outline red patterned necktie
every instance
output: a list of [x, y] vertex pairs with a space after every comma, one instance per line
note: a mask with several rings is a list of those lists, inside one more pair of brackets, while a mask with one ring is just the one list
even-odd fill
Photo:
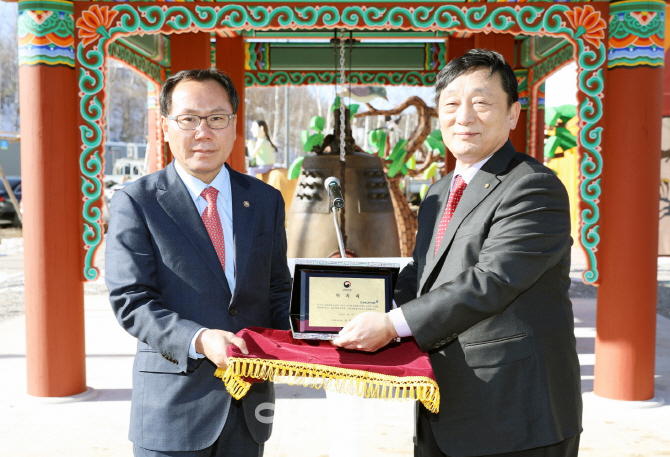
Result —
[[225, 272], [225, 247], [223, 231], [217, 208], [217, 199], [218, 191], [213, 187], [207, 187], [200, 195], [207, 201], [208, 205], [204, 212], [202, 214], [202, 219], [212, 242], [215, 248], [217, 255]]
[[435, 251], [434, 255], [436, 255], [449, 223], [467, 185], [461, 175], [458, 175], [455, 179], [453, 188], [449, 196], [448, 201], [441, 219], [438, 229], [436, 237]]

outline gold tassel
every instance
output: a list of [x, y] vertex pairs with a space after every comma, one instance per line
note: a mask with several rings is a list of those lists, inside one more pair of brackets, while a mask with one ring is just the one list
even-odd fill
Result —
[[332, 367], [323, 365], [288, 361], [241, 358], [228, 358], [229, 365], [225, 371], [218, 368], [214, 375], [222, 379], [228, 392], [236, 399], [242, 398], [251, 387], [251, 383], [244, 381], [244, 377], [272, 381], [280, 377], [282, 383], [327, 390], [335, 392], [353, 394], [367, 398], [375, 398], [399, 400], [418, 400], [432, 413], [439, 412], [440, 393], [436, 382], [430, 378], [417, 376], [407, 377], [400, 377], [338, 367]]

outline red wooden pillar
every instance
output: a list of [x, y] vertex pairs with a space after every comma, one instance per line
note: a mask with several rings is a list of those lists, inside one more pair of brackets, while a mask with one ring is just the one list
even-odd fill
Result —
[[468, 50], [475, 48], [475, 39], [474, 35], [469, 36], [471, 37], [457, 38], [451, 35], [447, 40], [447, 54], [446, 58], [448, 62], [449, 61], [461, 56]]
[[[211, 65], [211, 55], [210, 34], [205, 32], [192, 32], [190, 33], [172, 34], [170, 37], [170, 58], [171, 74], [173, 75], [182, 70], [201, 69], [208, 69]], [[169, 143], [167, 143], [167, 159], [166, 166], [173, 158], [169, 148]]]
[[[482, 48], [496, 51], [503, 55], [506, 61], [513, 67], [515, 62], [515, 44], [514, 35], [493, 33], [488, 34], [482, 33], [476, 33], [466, 38], [461, 38], [449, 37], [447, 41], [447, 60], [451, 60], [458, 57], [462, 56], [467, 50], [475, 48]], [[452, 154], [447, 151], [445, 155], [445, 173], [452, 171], [455, 167], [456, 161]], [[513, 143], [519, 150], [523, 151], [514, 139], [521, 134], [517, 133], [525, 130], [525, 125], [520, 122], [517, 128], [512, 133]], [[523, 145], [525, 148], [525, 133], [523, 133], [524, 137]]]
[[171, 72], [173, 75], [182, 70], [199, 69], [206, 69], [210, 67], [211, 59], [210, 34], [205, 32], [192, 32], [190, 33], [172, 34], [170, 37], [171, 59]]
[[495, 51], [501, 54], [513, 69], [515, 62], [515, 40], [514, 35], [503, 33], [481, 33], [481, 32], [474, 35], [475, 48], [482, 48]]
[[515, 148], [519, 152], [527, 153], [528, 120], [528, 109], [521, 109], [520, 113], [516, 128], [510, 132], [510, 139]]
[[[474, 47], [487, 49], [496, 51], [502, 55], [512, 68], [515, 68], [516, 62], [516, 47], [514, 35], [510, 34], [494, 33], [484, 34], [486, 33], [478, 33], [474, 35]], [[522, 110], [516, 128], [510, 132], [510, 138], [517, 151], [526, 152], [527, 126], [527, 101], [524, 109]], [[524, 72], [527, 80], [527, 71]], [[516, 79], [519, 80], [518, 74]]]
[[[41, 3], [40, 10], [51, 11], [62, 23], [59, 29], [68, 32], [65, 37], [59, 36], [59, 43], [53, 43], [49, 55], [21, 54], [19, 62], [22, 178], [24, 215], [23, 224], [24, 250], [27, 382], [27, 390], [30, 395], [45, 397], [71, 396], [86, 391], [84, 320], [84, 299], [81, 269], [81, 196], [79, 171], [78, 90], [73, 54], [70, 50], [74, 42], [74, 30], [68, 27], [67, 19], [73, 12], [72, 3], [47, 1]], [[56, 28], [52, 23], [49, 30], [32, 20], [44, 11], [28, 16], [29, 2], [19, 2], [20, 30], [48, 40], [49, 33]]]
[[[654, 380], [656, 333], [659, 185], [664, 71], [663, 53], [659, 56], [638, 44], [635, 37], [639, 30], [631, 25], [629, 29], [620, 29], [615, 40], [609, 41], [606, 91], [604, 100], [605, 118], [601, 210], [602, 225], [598, 259], [600, 276], [596, 328], [594, 393], [599, 396], [618, 400], [641, 401], [654, 398]], [[631, 24], [644, 18], [665, 13], [665, 4], [648, 2], [642, 4], [622, 1], [610, 3], [610, 14], [619, 18], [621, 24]], [[646, 31], [652, 41], [662, 41], [664, 23], [662, 19], [655, 28]], [[618, 103], [622, 93], [635, 93], [628, 104]], [[630, 36], [622, 36], [622, 31], [627, 31]]]
[[[541, 162], [544, 162], [544, 145], [545, 135], [544, 131], [545, 123], [545, 83], [539, 85], [534, 84], [530, 87], [529, 94], [530, 94], [529, 107], [527, 114], [528, 135], [527, 148], [527, 153]], [[533, 67], [529, 71], [529, 80], [533, 80]]]
[[545, 84], [543, 83], [539, 86], [537, 101], [533, 101], [533, 103], [537, 103], [535, 136], [529, 140], [535, 142], [534, 154], [533, 155], [537, 160], [543, 163], [544, 161], [545, 125]]
[[240, 103], [237, 111], [236, 134], [236, 140], [232, 152], [228, 159], [229, 166], [237, 171], [244, 173], [246, 172], [245, 156], [245, 56], [245, 45], [242, 36], [230, 37], [225, 37], [217, 36], [216, 41], [216, 67], [230, 76], [235, 87], [239, 95]]
[[529, 102], [530, 100], [528, 86], [528, 69], [519, 68], [514, 70], [518, 85], [518, 92], [521, 109], [516, 128], [510, 132], [510, 139], [512, 143], [517, 151], [527, 153], [528, 122]]
[[[605, 126], [603, 154], [604, 159], [602, 183], [601, 212], [602, 229], [599, 247], [600, 283], [598, 291], [596, 354], [594, 389], [595, 395], [618, 400], [646, 400], [654, 397], [654, 374], [657, 296], [657, 273], [659, 189], [663, 76], [663, 67], [640, 67], [613, 67], [608, 70], [605, 101]], [[636, 93], [626, 104], [616, 103], [622, 93]]]
[[[476, 47], [475, 44], [475, 35], [468, 36], [470, 37], [457, 38], [453, 36], [450, 36], [447, 41], [447, 62], [461, 56], [467, 51]], [[445, 165], [444, 174], [448, 173], [455, 170], [456, 160], [452, 153], [446, 148], [445, 155]]]

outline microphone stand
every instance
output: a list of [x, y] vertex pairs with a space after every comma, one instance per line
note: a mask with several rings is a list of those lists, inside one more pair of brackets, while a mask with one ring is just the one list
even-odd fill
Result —
[[331, 210], [333, 214], [333, 218], [337, 236], [340, 253], [343, 259], [347, 257], [345, 251], [344, 243], [343, 240], [339, 223], [339, 218], [338, 209], [331, 200]]

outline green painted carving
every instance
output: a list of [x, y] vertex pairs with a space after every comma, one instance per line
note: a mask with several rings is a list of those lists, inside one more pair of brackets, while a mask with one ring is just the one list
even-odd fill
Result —
[[379, 6], [341, 6], [337, 4], [315, 6], [246, 6], [231, 4], [212, 6], [197, 5], [192, 9], [188, 6], [147, 5], [136, 6], [131, 3], [124, 3], [113, 7], [114, 11], [121, 14], [119, 26], [110, 28], [109, 33], [116, 33], [135, 25], [149, 33], [158, 31], [162, 28], [180, 30], [197, 28], [208, 30], [218, 27], [227, 27], [244, 30], [268, 29], [336, 27], [361, 27], [383, 30], [391, 28], [428, 30], [455, 29], [466, 31], [478, 31], [483, 30], [508, 31], [518, 26], [524, 33], [537, 33], [543, 30], [552, 33], [561, 29], [569, 30], [559, 22], [543, 20], [548, 16], [543, 11], [559, 20], [561, 12], [571, 9], [564, 4], [556, 4], [546, 9], [542, 6], [499, 6], [490, 9], [487, 5], [467, 7], [450, 4], [421, 5], [411, 8], [400, 6], [389, 8]]
[[537, 81], [545, 79], [545, 77], [561, 67], [566, 63], [575, 59], [573, 46], [566, 46], [539, 63], [532, 67], [532, 78], [531, 85]]
[[114, 40], [121, 43], [137, 53], [147, 58], [157, 64], [166, 67], [170, 67], [170, 39], [168, 35], [159, 34], [157, 35], [138, 35], [121, 37]]
[[547, 58], [547, 57], [563, 47], [568, 45], [570, 43], [564, 39], [548, 36], [531, 36], [523, 40], [521, 47], [521, 65], [525, 68], [529, 68]]
[[424, 68], [427, 72], [431, 70], [436, 71], [441, 70], [447, 63], [447, 54], [446, 43], [442, 42], [443, 43], [425, 43], [425, 61]]
[[664, 1], [654, 0], [634, 1], [612, 2], [610, 6], [609, 35], [608, 67], [662, 66], [664, 62], [665, 9], [666, 5]]
[[73, 7], [72, 3], [64, 1], [46, 1], [20, 2], [18, 8], [19, 14], [18, 21], [19, 65], [37, 65], [56, 66], [61, 65], [74, 68], [74, 30]]
[[539, 88], [538, 91], [538, 95], [537, 106], [539, 110], [544, 110], [545, 108], [546, 96], [545, 83], [542, 83]]
[[[603, 69], [606, 63], [604, 32], [607, 26], [599, 11], [589, 5], [572, 7], [569, 3], [542, 4], [524, 3], [508, 6], [497, 4], [467, 4], [415, 3], [388, 8], [382, 3], [371, 1], [365, 6], [347, 6], [338, 2], [317, 7], [305, 3], [262, 5], [239, 5], [227, 3], [207, 4], [154, 5], [125, 3], [99, 7], [95, 3], [76, 20], [81, 41], [76, 49], [79, 68], [80, 108], [84, 124], [80, 127], [84, 149], [81, 156], [82, 190], [84, 197], [83, 217], [85, 222], [84, 241], [86, 251], [84, 271], [86, 279], [95, 279], [98, 273], [91, 261], [101, 239], [99, 200], [102, 192], [101, 179], [102, 124], [104, 75], [103, 70], [106, 42], [116, 36], [191, 30], [213, 31], [219, 28], [250, 30], [361, 28], [376, 30], [398, 29], [403, 30], [472, 32], [480, 31], [551, 35], [569, 39], [578, 46], [579, 87], [583, 94], [579, 109], [582, 126], [580, 133], [583, 177], [581, 195], [586, 208], [582, 213], [581, 239], [589, 260], [588, 270], [584, 274], [585, 282], [597, 282], [598, 274], [595, 253], [598, 242], [600, 176], [602, 169], [601, 142], [602, 124]], [[248, 72], [247, 83], [262, 85], [284, 82], [299, 83], [310, 80], [327, 84], [333, 80], [332, 74], [272, 73]], [[369, 77], [364, 74], [352, 75], [352, 84], [386, 84], [394, 82], [395, 75], [378, 73]], [[399, 73], [397, 82], [409, 78], [408, 73]], [[426, 79], [417, 72], [416, 81]], [[96, 14], [85, 14], [95, 8]]]
[[269, 52], [270, 47], [269, 43], [257, 42], [245, 43], [245, 70], [266, 70], [270, 69]]
[[210, 63], [211, 67], [216, 67], [216, 33], [214, 32], [210, 32]]
[[[586, 3], [592, 1], [604, 1], [602, 0], [525, 0], [526, 3], [540, 2], [547, 3]], [[423, 0], [419, 1], [415, 0], [410, 0], [402, 3], [411, 4], [419, 4], [424, 5], [427, 3], [443, 3], [438, 0]], [[188, 3], [192, 3], [196, 1], [209, 2], [226, 2], [226, 0], [178, 0], [181, 2]], [[146, 3], [164, 1], [162, 0], [122, 0], [130, 3], [137, 2], [141, 2]], [[458, 0], [450, 3], [481, 3], [481, 0]], [[368, 4], [380, 3], [387, 4], [389, 0], [368, 0], [363, 3]], [[356, 2], [349, 0], [330, 0], [332, 4], [344, 3], [348, 4]], [[313, 0], [294, 0], [290, 3], [313, 3]], [[275, 0], [269, 0], [264, 3], [270, 4], [281, 3]], [[501, 0], [484, 0], [488, 3], [497, 3]], [[72, 0], [76, 2], [81, 1], [90, 1], [88, 0]], [[91, 0], [94, 1], [101, 1], [99, 0]]]
[[352, 84], [379, 85], [398, 85], [421, 86], [434, 86], [437, 72], [427, 72], [425, 73], [413, 71], [407, 72], [389, 72], [379, 73], [357, 72], [352, 73], [350, 77]]
[[[331, 85], [337, 82], [338, 73], [332, 72], [294, 72], [276, 71], [272, 72], [248, 71], [245, 77], [245, 87], [259, 86], [304, 85]], [[353, 72], [348, 74], [352, 84], [375, 85], [398, 85], [421, 86], [431, 86], [435, 85], [436, 72], [419, 72], [411, 71], [409, 72]]]
[[247, 72], [245, 76], [245, 83], [246, 87], [259, 86], [303, 85], [328, 84], [336, 84], [337, 74], [333, 72], [291, 72], [277, 71], [275, 72]]
[[521, 110], [527, 110], [529, 107], [529, 93], [528, 74], [528, 70], [524, 69], [518, 69], [514, 71], [517, 80], [519, 101], [521, 105]]
[[595, 51], [586, 48], [583, 41], [579, 40], [578, 59], [580, 70], [578, 80], [579, 89], [583, 93], [584, 97], [579, 106], [579, 114], [582, 125], [579, 134], [582, 156], [580, 168], [583, 179], [580, 188], [581, 199], [586, 208], [582, 210], [581, 243], [586, 251], [589, 262], [589, 267], [583, 274], [584, 281], [588, 283], [595, 283], [599, 279], [595, 254], [599, 239], [599, 227], [598, 222], [600, 218], [598, 203], [601, 192], [600, 177], [602, 170], [603, 161], [601, 153], [602, 133], [603, 128], [599, 125], [603, 115], [602, 99], [604, 88], [603, 66], [606, 58], [605, 45], [601, 43], [599, 49]]
[[161, 85], [166, 80], [166, 68], [159, 65], [142, 55], [135, 52], [118, 41], [113, 41], [108, 48], [108, 55], [124, 62], [131, 66], [151, 80]]

